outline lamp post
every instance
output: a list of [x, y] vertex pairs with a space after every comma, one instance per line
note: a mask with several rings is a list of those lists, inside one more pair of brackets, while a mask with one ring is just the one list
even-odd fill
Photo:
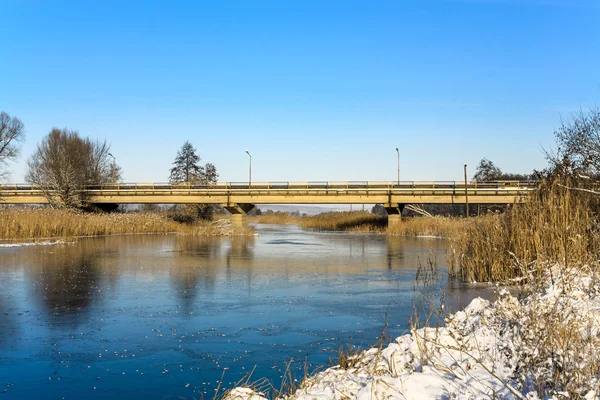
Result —
[[397, 177], [397, 183], [399, 186], [400, 182], [400, 157], [399, 150], [400, 149], [396, 148], [398, 161], [397, 170], [398, 168]]
[[248, 150], [246, 150], [246, 152], [249, 156], [249, 189], [251, 185], [252, 171], [252, 157]]
[[465, 194], [465, 205], [466, 203], [465, 217], [468, 218], [469, 216], [469, 205], [468, 196], [467, 169], [467, 164], [464, 164], [464, 174]]
[[110, 153], [108, 153], [109, 156], [113, 158], [112, 175], [113, 184], [114, 183], [116, 183], [116, 160], [115, 156]]

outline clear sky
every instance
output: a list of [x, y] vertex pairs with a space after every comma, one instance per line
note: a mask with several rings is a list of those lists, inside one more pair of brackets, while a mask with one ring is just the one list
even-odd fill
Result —
[[0, 109], [20, 118], [26, 124], [27, 136], [20, 159], [12, 165], [12, 181], [24, 181], [26, 161], [40, 139], [54, 127], [75, 129], [85, 136], [108, 140], [127, 181], [166, 181], [174, 156], [185, 140], [193, 142], [205, 162], [215, 163], [223, 181], [247, 181], [249, 149], [253, 156], [253, 181], [358, 180], [396, 180], [396, 147], [400, 147], [402, 180], [461, 180], [463, 163], [468, 163], [471, 175], [480, 158], [487, 156], [507, 172], [526, 172], [546, 166], [541, 148], [551, 146], [559, 120], [580, 108], [597, 105], [600, 94], [600, 0], [577, 0], [313, 1], [309, 0], [247, 1], [52, 1], [0, 0]]

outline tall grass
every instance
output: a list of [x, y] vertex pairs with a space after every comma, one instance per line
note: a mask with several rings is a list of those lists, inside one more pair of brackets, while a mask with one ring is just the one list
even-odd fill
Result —
[[410, 217], [402, 219], [401, 223], [387, 228], [387, 234], [411, 236], [429, 236], [442, 237], [452, 239], [460, 235], [465, 226], [472, 221], [459, 217], [448, 217], [438, 216], [430, 217]]
[[238, 229], [233, 229], [229, 225], [217, 222], [201, 221], [190, 224], [177, 223], [164, 214], [155, 212], [131, 213], [96, 214], [73, 210], [60, 210], [48, 208], [29, 208], [5, 207], [0, 209], [0, 239], [23, 239], [60, 238], [84, 236], [96, 236], [121, 234], [159, 233], [176, 232], [188, 235], [216, 235], [247, 234], [252, 231], [246, 228]]
[[291, 215], [290, 213], [284, 212], [270, 212], [270, 213], [254, 216], [249, 216], [247, 221], [268, 224], [299, 224], [303, 217]]
[[559, 264], [566, 266], [597, 263], [600, 252], [600, 241], [597, 211], [598, 199], [591, 194], [567, 189], [569, 182], [552, 181], [545, 183], [536, 191], [519, 204], [515, 204], [511, 210], [501, 215], [492, 215], [474, 219], [464, 226], [462, 233], [456, 236], [451, 246], [450, 259], [455, 274], [467, 281], [508, 281], [521, 278], [536, 279], [542, 276], [546, 265]]
[[284, 224], [295, 224], [305, 228], [318, 230], [341, 231], [360, 233], [386, 233], [394, 235], [419, 236], [433, 236], [450, 238], [456, 236], [467, 222], [464, 218], [442, 217], [410, 217], [403, 219], [401, 223], [391, 227], [387, 226], [387, 217], [366, 212], [356, 211], [354, 212], [330, 212], [309, 216], [300, 217], [291, 215], [287, 213], [275, 213], [252, 217], [252, 222]]
[[367, 212], [355, 211], [357, 212], [329, 212], [316, 215], [303, 217], [299, 219], [299, 224], [303, 227], [318, 230], [343, 231], [359, 231], [366, 232], [381, 231], [385, 229], [387, 218], [383, 217]]
[[253, 222], [272, 224], [294, 224], [306, 228], [318, 230], [341, 231], [346, 231], [350, 230], [366, 232], [384, 231], [386, 224], [386, 217], [382, 217], [371, 213], [358, 211], [353, 212], [328, 212], [310, 216], [296, 216], [283, 212], [271, 213], [249, 218]]

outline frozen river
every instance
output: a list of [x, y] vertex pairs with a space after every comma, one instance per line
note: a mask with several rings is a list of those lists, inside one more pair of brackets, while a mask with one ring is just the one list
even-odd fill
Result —
[[[376, 342], [388, 312], [390, 336], [395, 337], [405, 331], [412, 311], [413, 287], [417, 265], [433, 255], [444, 272], [446, 241], [438, 239], [390, 237], [375, 235], [307, 232], [291, 226], [258, 225], [256, 237], [224, 238], [201, 238], [166, 235], [119, 236], [83, 239], [73, 244], [50, 246], [0, 247], [0, 399], [25, 398], [71, 399], [114, 398], [212, 398], [222, 376], [222, 388], [229, 388], [254, 369], [252, 380], [267, 377], [277, 385], [289, 360], [299, 380], [306, 362], [310, 369], [329, 366], [330, 359], [337, 363], [337, 349], [350, 343], [367, 348]], [[482, 291], [448, 284], [450, 302], [460, 307]]]

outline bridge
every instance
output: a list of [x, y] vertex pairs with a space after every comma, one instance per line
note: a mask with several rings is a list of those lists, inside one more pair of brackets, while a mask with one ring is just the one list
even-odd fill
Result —
[[[405, 204], [512, 204], [519, 201], [537, 187], [537, 182], [531, 181], [460, 182], [452, 181], [428, 182], [419, 181], [395, 182], [349, 181], [347, 182], [271, 182], [263, 183], [233, 182], [208, 184], [184, 183], [114, 183], [84, 187], [84, 203], [106, 210], [119, 204], [220, 204], [232, 214], [232, 222], [234, 226], [242, 226], [245, 222], [245, 215], [257, 204], [383, 204], [388, 213], [388, 221], [390, 225], [398, 223]], [[52, 192], [44, 191], [39, 186], [24, 184], [0, 185], [0, 204], [49, 204], [47, 196], [53, 196]]]

